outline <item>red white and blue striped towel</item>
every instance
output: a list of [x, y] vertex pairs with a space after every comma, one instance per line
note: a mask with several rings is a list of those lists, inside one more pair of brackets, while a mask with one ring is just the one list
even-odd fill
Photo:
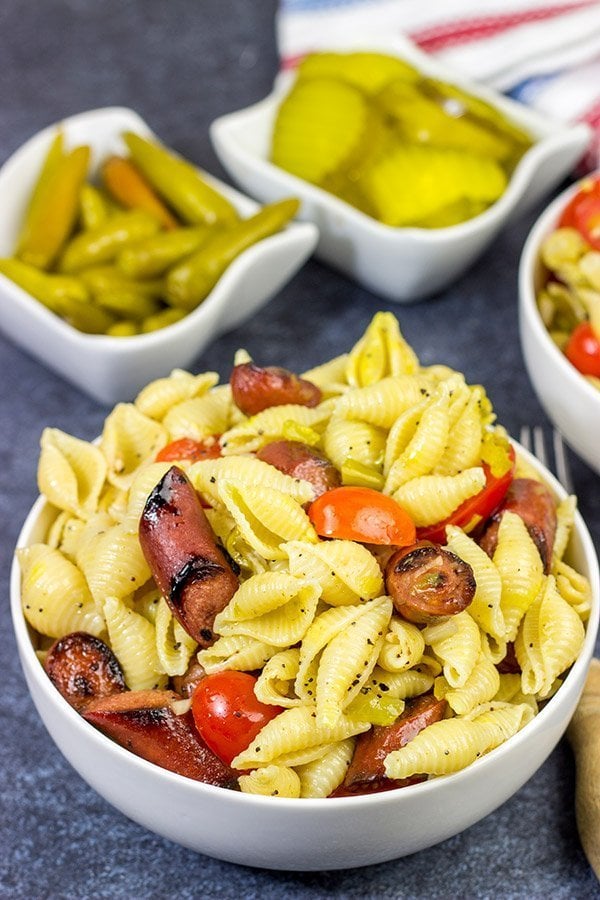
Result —
[[354, 45], [359, 36], [367, 48], [369, 35], [380, 38], [402, 33], [426, 51], [476, 80], [482, 81], [557, 119], [568, 121], [585, 121], [594, 128], [595, 136], [584, 159], [584, 168], [591, 169], [600, 166], [600, 0], [440, 0], [281, 0], [276, 26], [282, 68], [290, 68], [309, 51], [342, 47], [345, 38]]

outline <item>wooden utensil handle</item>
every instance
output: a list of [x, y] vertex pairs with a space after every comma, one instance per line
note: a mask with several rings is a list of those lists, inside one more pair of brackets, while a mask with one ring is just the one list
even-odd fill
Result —
[[573, 748], [576, 765], [576, 819], [582, 846], [590, 864], [596, 875], [600, 880], [600, 659], [592, 659], [587, 680], [578, 706], [568, 729], [567, 734]]

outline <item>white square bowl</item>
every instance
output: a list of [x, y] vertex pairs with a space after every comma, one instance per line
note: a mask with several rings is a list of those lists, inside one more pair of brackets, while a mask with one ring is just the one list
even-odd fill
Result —
[[568, 174], [582, 153], [592, 133], [586, 124], [568, 126], [548, 119], [498, 93], [476, 84], [423, 53], [406, 39], [396, 37], [392, 40], [370, 39], [333, 49], [354, 50], [372, 50], [395, 54], [413, 64], [426, 75], [452, 83], [490, 103], [507, 117], [532, 135], [534, 142], [518, 163], [502, 196], [483, 213], [461, 224], [439, 229], [396, 228], [382, 224], [324, 190], [285, 171], [269, 161], [271, 138], [277, 110], [290, 85], [288, 75], [278, 79], [274, 91], [264, 100], [250, 107], [221, 117], [211, 124], [210, 134], [215, 150], [225, 168], [242, 188], [263, 202], [271, 202], [293, 193], [302, 200], [300, 219], [314, 222], [321, 232], [316, 255], [372, 291], [390, 300], [403, 303], [427, 297], [451, 283], [474, 261], [511, 217], [537, 202]]
[[[155, 332], [128, 337], [83, 334], [51, 312], [19, 286], [0, 274], [0, 327], [15, 343], [101, 402], [109, 404], [130, 399], [148, 382], [178, 367], [185, 368], [220, 333], [238, 326], [268, 301], [298, 269], [313, 251], [319, 234], [313, 224], [292, 223], [282, 231], [250, 247], [231, 264], [204, 302], [180, 321]], [[0, 256], [12, 255], [23, 216], [42, 163], [58, 123], [36, 134], [12, 155], [0, 170]], [[153, 138], [149, 126], [131, 109], [114, 107], [88, 111], [63, 120], [60, 124], [69, 145], [88, 144], [92, 150], [92, 173], [107, 155], [125, 152], [120, 134], [128, 130]], [[243, 217], [248, 217], [258, 210], [258, 204], [203, 171], [208, 181], [230, 200]]]

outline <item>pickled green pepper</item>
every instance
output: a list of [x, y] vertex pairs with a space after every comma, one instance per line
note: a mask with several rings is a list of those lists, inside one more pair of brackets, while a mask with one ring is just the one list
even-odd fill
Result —
[[169, 272], [166, 282], [166, 297], [169, 303], [176, 307], [188, 310], [195, 308], [208, 294], [231, 262], [246, 249], [258, 241], [279, 231], [295, 214], [299, 207], [299, 201], [294, 198], [289, 198], [264, 207], [253, 216], [236, 224], [217, 234], [196, 253]]
[[238, 218], [236, 210], [228, 200], [206, 182], [192, 164], [173, 154], [160, 145], [131, 132], [126, 132], [123, 137], [134, 162], [152, 186], [171, 207], [189, 224], [233, 224]]
[[74, 227], [79, 210], [80, 191], [88, 169], [90, 154], [89, 147], [81, 146], [59, 160], [48, 175], [45, 186], [41, 188], [39, 198], [35, 203], [28, 219], [26, 230], [19, 243], [18, 257], [24, 262], [42, 269], [49, 269], [56, 259]]
[[144, 211], [128, 211], [116, 214], [97, 228], [82, 232], [75, 236], [67, 246], [59, 263], [60, 270], [67, 273], [76, 272], [86, 267], [111, 261], [125, 245], [151, 236], [159, 230], [160, 225], [156, 218]]

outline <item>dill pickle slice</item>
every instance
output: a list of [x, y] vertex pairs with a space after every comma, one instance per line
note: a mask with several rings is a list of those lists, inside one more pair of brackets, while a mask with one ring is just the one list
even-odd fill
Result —
[[308, 54], [298, 67], [297, 76], [299, 80], [325, 77], [342, 80], [369, 94], [374, 94], [380, 91], [386, 84], [395, 79], [403, 79], [410, 82], [419, 80], [420, 74], [412, 65], [394, 56], [372, 52], [341, 53], [325, 52]]
[[416, 227], [431, 228], [443, 228], [458, 224], [476, 216], [483, 212], [489, 204], [481, 201], [477, 201], [463, 197], [458, 200], [440, 209], [431, 215], [423, 218], [414, 223]]
[[446, 100], [442, 94], [427, 92], [427, 80], [417, 84], [411, 84], [404, 81], [395, 81], [387, 85], [377, 97], [377, 101], [386, 115], [390, 117], [402, 139], [410, 142], [449, 148], [462, 149], [500, 161], [508, 159], [515, 151], [514, 140], [488, 123], [484, 123], [459, 110], [466, 108], [457, 100]]
[[423, 90], [432, 98], [442, 102], [449, 113], [455, 117], [459, 115], [467, 116], [472, 122], [488, 128], [493, 132], [510, 143], [512, 155], [519, 158], [530, 148], [534, 140], [530, 134], [506, 116], [490, 103], [465, 91], [453, 84], [448, 84], [444, 81], [439, 81], [434, 78], [428, 78], [423, 80]]
[[366, 100], [357, 89], [340, 81], [322, 78], [297, 82], [280, 106], [274, 127], [271, 158], [274, 163], [289, 172], [318, 185], [334, 172], [350, 165], [354, 159], [360, 159], [363, 148], [369, 144], [369, 112]]
[[399, 147], [382, 159], [360, 178], [361, 189], [377, 210], [377, 218], [385, 224], [398, 227], [420, 224], [463, 199], [488, 206], [500, 196], [506, 187], [507, 176], [498, 163], [492, 160], [463, 151], [427, 147], [419, 145], [407, 145]]

